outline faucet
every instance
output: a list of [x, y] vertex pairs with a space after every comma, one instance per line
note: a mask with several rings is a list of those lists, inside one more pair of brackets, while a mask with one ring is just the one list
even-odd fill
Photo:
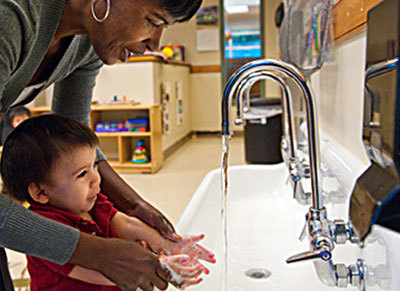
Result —
[[[233, 96], [236, 94], [237, 98], [237, 115], [236, 124], [243, 124], [243, 97], [248, 89], [247, 82], [253, 84], [256, 80], [267, 79], [272, 79], [280, 84], [283, 92], [285, 112], [287, 113], [290, 139], [290, 152], [292, 161], [289, 165], [289, 170], [294, 174], [295, 182], [297, 178], [295, 159], [294, 130], [291, 122], [291, 96], [289, 88], [284, 78], [291, 80], [299, 87], [305, 100], [306, 109], [309, 157], [312, 194], [312, 205], [307, 216], [308, 230], [311, 240], [311, 251], [300, 254], [289, 259], [288, 262], [292, 262], [315, 258], [320, 258], [326, 261], [330, 260], [333, 247], [333, 242], [329, 234], [328, 220], [326, 218], [326, 211], [323, 206], [319, 180], [319, 153], [317, 124], [315, 110], [315, 101], [305, 76], [293, 66], [282, 61], [266, 59], [254, 61], [244, 65], [230, 77], [224, 90], [222, 105], [222, 116], [223, 114], [222, 131], [223, 135], [233, 136], [231, 104]], [[248, 100], [246, 106], [250, 106]]]
[[315, 100], [306, 78], [297, 68], [282, 61], [270, 59], [262, 59], [245, 64], [230, 77], [224, 89], [222, 103], [222, 135], [227, 136], [233, 136], [232, 115], [232, 100], [236, 95], [237, 113], [236, 124], [244, 124], [243, 112], [250, 109], [249, 90], [256, 81], [264, 79], [271, 79], [280, 85], [283, 99], [283, 107], [288, 128], [289, 142], [288, 148], [290, 156], [289, 161], [289, 169], [295, 187], [300, 178], [296, 156], [295, 132], [293, 127], [292, 96], [287, 81], [294, 82], [300, 90], [305, 101], [307, 126], [308, 151], [310, 172], [312, 205], [306, 215], [306, 224], [303, 234], [308, 233], [310, 241], [310, 250], [288, 258], [286, 263], [291, 263], [314, 259], [318, 259], [315, 263], [318, 274], [323, 274], [323, 278], [319, 277], [326, 285], [343, 287], [349, 283], [357, 282], [359, 287], [365, 286], [365, 264], [361, 261], [347, 267], [343, 265], [334, 265], [331, 260], [334, 243], [343, 243], [349, 240], [353, 242], [357, 241], [353, 231], [351, 225], [340, 220], [332, 222], [328, 220], [326, 210], [323, 204], [320, 181], [319, 141]]
[[283, 150], [288, 152], [290, 156], [287, 162], [289, 167], [290, 176], [293, 183], [294, 193], [297, 193], [297, 185], [301, 178], [301, 173], [300, 164], [296, 152], [297, 148], [295, 138], [295, 133], [290, 88], [288, 87], [284, 78], [288, 78], [294, 81], [305, 94], [306, 102], [309, 106], [307, 109], [308, 130], [308, 138], [310, 146], [310, 176], [313, 177], [311, 186], [315, 195], [312, 198], [314, 208], [318, 209], [322, 208], [322, 203], [317, 172], [319, 171], [319, 160], [318, 145], [313, 144], [319, 140], [315, 136], [317, 133], [314, 126], [316, 125], [314, 110], [315, 111], [314, 100], [310, 100], [311, 92], [304, 76], [293, 66], [276, 60], [260, 60], [246, 64], [235, 73], [228, 81], [223, 94], [222, 110], [223, 120], [222, 129], [223, 135], [233, 136], [232, 121], [232, 114], [231, 103], [233, 99], [233, 95], [237, 93], [237, 117], [235, 121], [236, 124], [244, 124], [243, 113], [249, 109], [249, 91], [252, 84], [259, 80], [266, 79], [271, 79], [279, 84], [282, 91], [284, 111], [287, 123], [287, 128], [289, 140], [289, 145], [284, 145]]
[[[243, 97], [249, 88], [246, 84], [251, 81], [252, 85], [256, 80], [267, 79], [272, 79], [280, 84], [283, 92], [285, 112], [288, 116], [288, 121], [290, 140], [290, 151], [291, 159], [295, 159], [296, 148], [294, 138], [294, 130], [292, 121], [291, 98], [290, 90], [284, 78], [292, 80], [301, 90], [306, 104], [308, 141], [309, 147], [310, 175], [312, 180], [312, 209], [319, 210], [323, 209], [322, 198], [320, 194], [319, 171], [319, 153], [317, 124], [315, 110], [315, 102], [305, 76], [293, 66], [278, 60], [267, 59], [263, 60], [257, 60], [244, 65], [229, 78], [224, 90], [222, 104], [222, 134], [231, 136], [233, 135], [232, 116], [232, 111], [231, 104], [235, 93], [237, 97], [237, 115], [236, 124], [244, 124], [243, 113], [244, 106]], [[249, 103], [246, 99], [246, 107], [249, 108]]]

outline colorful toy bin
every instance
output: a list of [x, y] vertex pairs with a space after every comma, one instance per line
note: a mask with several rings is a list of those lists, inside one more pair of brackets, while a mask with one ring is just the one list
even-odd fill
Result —
[[148, 131], [149, 127], [149, 121], [146, 119], [128, 119], [125, 124], [126, 127], [128, 131], [133, 132], [144, 132]]
[[123, 122], [106, 122], [104, 123], [97, 123], [95, 129], [96, 132], [120, 132], [127, 131]]
[[97, 123], [95, 127], [95, 131], [100, 133], [115, 132], [147, 132], [149, 128], [149, 121], [146, 119], [129, 119], [125, 122], [105, 122]]

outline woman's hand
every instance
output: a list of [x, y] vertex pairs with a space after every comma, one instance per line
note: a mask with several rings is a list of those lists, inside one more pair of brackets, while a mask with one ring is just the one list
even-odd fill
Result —
[[125, 212], [130, 216], [134, 216], [139, 218], [146, 223], [157, 230], [162, 236], [172, 241], [178, 241], [182, 239], [182, 237], [176, 233], [174, 228], [171, 222], [166, 219], [162, 213], [146, 202], [142, 200], [137, 202], [135, 206]]
[[159, 290], [165, 290], [171, 277], [170, 272], [162, 268], [159, 260], [153, 253], [134, 242], [113, 238], [106, 239], [84, 233], [80, 233], [80, 238], [74, 253], [69, 262], [73, 264], [101, 272], [105, 276], [120, 287], [129, 290], [134, 290], [138, 287], [145, 291], [152, 291], [155, 285]]

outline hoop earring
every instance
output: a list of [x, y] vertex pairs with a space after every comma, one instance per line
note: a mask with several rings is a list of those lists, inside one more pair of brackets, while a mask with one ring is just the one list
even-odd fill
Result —
[[94, 19], [99, 23], [101, 23], [105, 21], [108, 17], [110, 10], [110, 0], [106, 0], [107, 6], [106, 12], [103, 18], [101, 18], [101, 19], [97, 17], [94, 9], [94, 5], [96, 0], [91, 0], [91, 12]]

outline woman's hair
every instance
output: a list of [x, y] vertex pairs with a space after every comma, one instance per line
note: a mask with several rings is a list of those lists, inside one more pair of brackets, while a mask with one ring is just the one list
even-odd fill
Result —
[[94, 132], [87, 126], [75, 120], [68, 118], [52, 114], [48, 114], [25, 120], [9, 134], [4, 144], [0, 166], [1, 174], [3, 181], [3, 192], [21, 201], [31, 201], [28, 191], [28, 186], [32, 183], [38, 183], [49, 182], [50, 174], [54, 167], [55, 163], [61, 156], [69, 153], [75, 149], [84, 146], [95, 147], [98, 143], [98, 139]]
[[176, 21], [178, 22], [184, 22], [190, 20], [197, 11], [199, 8], [202, 2], [202, 0], [163, 0], [163, 4], [162, 5], [165, 10], [173, 17], [178, 20]]

